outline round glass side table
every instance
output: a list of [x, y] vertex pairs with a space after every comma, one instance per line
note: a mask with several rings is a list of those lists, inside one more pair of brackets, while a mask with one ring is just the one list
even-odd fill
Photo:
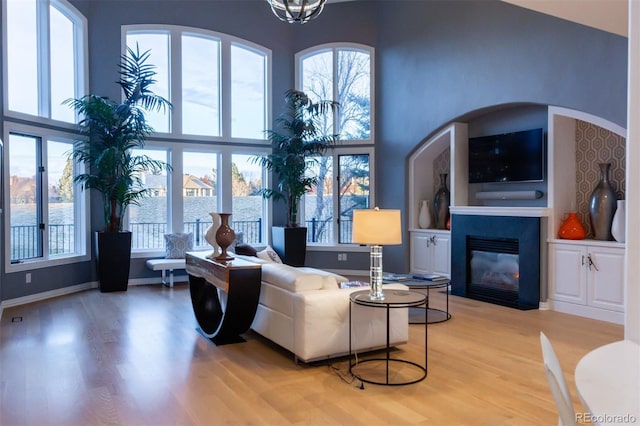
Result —
[[[407, 359], [391, 358], [389, 321], [391, 309], [406, 309], [425, 305], [428, 297], [423, 293], [409, 290], [388, 289], [383, 290], [384, 300], [370, 299], [369, 290], [356, 291], [350, 294], [349, 321], [349, 371], [353, 376], [366, 383], [394, 386], [412, 384], [423, 380], [427, 375], [427, 347], [428, 327], [425, 325], [424, 356], [424, 365]], [[352, 309], [353, 305], [358, 305], [373, 308], [386, 309], [386, 345], [384, 358], [377, 357], [361, 359], [356, 357], [355, 363], [352, 357]], [[358, 367], [370, 363], [382, 363], [385, 369], [384, 380], [365, 376], [365, 372], [358, 372]], [[401, 369], [407, 367], [414, 372], [407, 378], [400, 374], [395, 374], [391, 366]], [[390, 372], [393, 377], [401, 376], [398, 380], [390, 379]], [[426, 310], [424, 310], [426, 322]]]

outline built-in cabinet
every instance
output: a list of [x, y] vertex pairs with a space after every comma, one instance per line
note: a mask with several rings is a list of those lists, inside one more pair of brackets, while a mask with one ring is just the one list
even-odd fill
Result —
[[[465, 214], [507, 216], [534, 216], [542, 218], [541, 239], [541, 305], [556, 310], [619, 323], [624, 321], [624, 261], [625, 247], [622, 243], [585, 240], [577, 242], [557, 239], [559, 226], [567, 213], [578, 210], [585, 216], [585, 200], [596, 183], [597, 162], [619, 161], [618, 173], [624, 178], [624, 162], [618, 160], [620, 150], [624, 151], [624, 145], [612, 151], [603, 150], [599, 141], [584, 142], [577, 136], [586, 122], [590, 127], [584, 133], [597, 134], [600, 128], [624, 138], [626, 129], [596, 116], [565, 108], [549, 106], [547, 116], [547, 168], [544, 197], [536, 204], [517, 199], [517, 192], [527, 188], [505, 185], [502, 189], [509, 192], [510, 200], [500, 200], [487, 203], [478, 202], [477, 189], [468, 183], [468, 124], [459, 122], [451, 123], [423, 142], [409, 158], [408, 227], [410, 234], [410, 272], [450, 274], [451, 254], [444, 261], [441, 256], [450, 251], [450, 235], [447, 230], [420, 229], [418, 223], [420, 200], [433, 200], [438, 173], [448, 173], [451, 196], [450, 211], [454, 214]], [[623, 198], [626, 191], [623, 184], [618, 188], [618, 196]], [[440, 245], [430, 243], [435, 234]]]
[[410, 260], [412, 273], [429, 273], [450, 276], [451, 266], [450, 232], [445, 230], [415, 230], [411, 232], [411, 258]]
[[549, 286], [549, 297], [552, 302], [554, 310], [619, 323], [623, 323], [624, 301], [624, 264], [625, 252], [624, 247], [618, 247], [613, 243], [591, 240], [579, 242], [550, 242], [550, 258], [551, 264]]

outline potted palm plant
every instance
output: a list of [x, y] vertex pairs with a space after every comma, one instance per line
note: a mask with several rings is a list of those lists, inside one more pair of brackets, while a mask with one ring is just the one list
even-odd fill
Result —
[[260, 191], [264, 197], [285, 201], [287, 205], [287, 225], [283, 227], [272, 227], [272, 246], [284, 262], [296, 266], [304, 265], [306, 249], [306, 228], [299, 225], [298, 211], [301, 197], [318, 184], [318, 177], [307, 172], [317, 161], [317, 157], [325, 154], [327, 150], [334, 147], [339, 141], [338, 134], [329, 134], [326, 130], [330, 112], [337, 113], [338, 102], [323, 100], [313, 102], [303, 91], [289, 90], [285, 94], [285, 110], [276, 121], [280, 128], [276, 130], [267, 130], [267, 136], [272, 143], [273, 151], [270, 155], [255, 157], [258, 163], [274, 174], [275, 184], [272, 188], [265, 188]]
[[155, 67], [148, 63], [150, 51], [140, 52], [137, 46], [135, 50], [129, 48], [121, 58], [118, 83], [123, 93], [123, 101], [116, 102], [107, 98], [91, 94], [75, 99], [70, 99], [65, 102], [77, 111], [80, 117], [79, 126], [84, 137], [75, 143], [70, 158], [85, 164], [85, 171], [74, 178], [74, 182], [79, 183], [83, 189], [93, 189], [101, 193], [104, 209], [104, 230], [96, 233], [96, 253], [101, 291], [106, 292], [127, 290], [131, 248], [131, 232], [123, 230], [122, 218], [129, 205], [136, 205], [149, 194], [149, 189], [144, 187], [142, 175], [171, 169], [169, 165], [144, 155], [135, 155], [132, 150], [142, 148], [147, 137], [153, 130], [146, 120], [145, 111], [157, 111], [171, 108], [170, 102], [152, 91], [151, 87], [155, 82]]

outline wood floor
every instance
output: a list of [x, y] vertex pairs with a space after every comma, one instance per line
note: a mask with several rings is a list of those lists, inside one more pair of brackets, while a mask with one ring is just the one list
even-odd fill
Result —
[[[393, 388], [366, 384], [362, 390], [357, 380], [348, 383], [346, 359], [311, 365], [295, 365], [292, 356], [250, 331], [246, 343], [217, 347], [197, 333], [187, 286], [182, 284], [171, 289], [156, 285], [130, 287], [127, 292], [102, 294], [93, 290], [4, 310], [0, 331], [0, 425], [281, 425], [556, 425], [557, 412], [542, 371], [539, 332], [544, 330], [555, 347], [574, 398], [575, 410], [582, 411], [574, 386], [573, 371], [579, 359], [592, 348], [624, 338], [622, 326], [549, 311], [521, 311], [452, 296], [450, 308], [453, 315], [451, 321], [428, 326], [428, 378], [417, 384]], [[410, 359], [423, 357], [424, 325], [410, 325], [410, 342], [392, 354]], [[432, 291], [432, 304], [438, 304], [445, 295]]]

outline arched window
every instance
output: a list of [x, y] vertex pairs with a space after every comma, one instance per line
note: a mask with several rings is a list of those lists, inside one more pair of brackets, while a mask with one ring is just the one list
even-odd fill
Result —
[[151, 51], [149, 62], [155, 65], [157, 73], [154, 91], [170, 100], [175, 108], [168, 114], [163, 112], [150, 114], [150, 123], [156, 132], [190, 137], [211, 139], [223, 141], [266, 140], [264, 130], [269, 127], [269, 90], [270, 50], [249, 42], [225, 34], [193, 28], [170, 26], [137, 25], [123, 27], [126, 46]]
[[327, 245], [350, 244], [353, 209], [373, 208], [374, 125], [374, 86], [373, 82], [374, 58], [374, 49], [364, 45], [342, 43], [316, 46], [296, 54], [296, 86], [315, 100], [337, 100], [340, 105], [336, 116], [330, 116], [325, 128], [325, 132], [340, 134], [341, 144], [316, 162], [311, 172], [319, 177], [319, 186], [305, 195], [302, 208], [308, 230], [307, 234], [310, 245]]

